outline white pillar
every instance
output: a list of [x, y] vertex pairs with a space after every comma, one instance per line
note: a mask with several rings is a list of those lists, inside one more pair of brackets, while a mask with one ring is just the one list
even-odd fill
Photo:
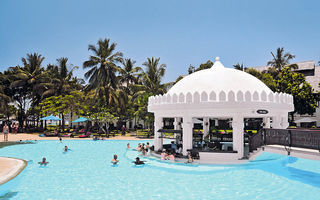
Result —
[[283, 129], [287, 129], [289, 126], [288, 118], [288, 114], [284, 114], [281, 118], [281, 128]]
[[181, 118], [179, 117], [175, 117], [174, 120], [174, 129], [177, 130], [181, 130], [181, 123], [180, 125], [181, 121]]
[[235, 115], [233, 118], [232, 122], [233, 134], [233, 150], [236, 150], [238, 153], [238, 158], [242, 158], [244, 155], [244, 135], [243, 131], [244, 127], [244, 120], [243, 116], [239, 115]]
[[204, 118], [203, 119], [203, 140], [209, 133], [210, 121], [208, 117]]
[[272, 123], [272, 128], [277, 129], [281, 129], [282, 128], [281, 125], [281, 120], [279, 116], [275, 116], [271, 119], [273, 120]]
[[161, 117], [155, 117], [154, 127], [155, 125], [154, 133], [155, 131], [154, 136], [154, 151], [157, 151], [162, 149], [163, 142], [163, 138], [159, 138], [160, 135], [161, 137], [161, 133], [157, 131], [160, 129], [162, 129], [163, 125], [163, 118]]
[[264, 117], [263, 120], [264, 124], [264, 128], [271, 128], [271, 124], [270, 117]]
[[[179, 117], [175, 117], [174, 120], [174, 130], [181, 130], [181, 118]], [[177, 134], [175, 132], [174, 134], [174, 138], [177, 138]]]
[[183, 136], [182, 140], [183, 144], [183, 154], [186, 155], [187, 155], [187, 149], [192, 149], [193, 145], [193, 122], [192, 117], [188, 116], [184, 116], [186, 117], [183, 117]]

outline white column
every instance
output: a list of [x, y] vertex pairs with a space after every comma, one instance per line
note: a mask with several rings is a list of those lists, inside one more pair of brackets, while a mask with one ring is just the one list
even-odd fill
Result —
[[288, 114], [284, 114], [281, 118], [281, 128], [284, 129], [288, 128], [289, 126], [288, 118]]
[[264, 117], [263, 120], [264, 124], [264, 128], [271, 128], [271, 124], [270, 117]]
[[174, 129], [177, 130], [181, 130], [181, 123], [180, 125], [181, 121], [181, 118], [179, 117], [175, 117], [174, 120]]
[[244, 135], [243, 131], [244, 127], [244, 120], [243, 116], [239, 115], [235, 115], [233, 118], [232, 122], [233, 134], [233, 150], [236, 150], [238, 153], [238, 158], [242, 158], [244, 155]]
[[279, 116], [275, 116], [271, 119], [273, 120], [272, 123], [272, 128], [277, 129], [281, 129], [282, 128], [281, 125], [281, 120]]
[[[174, 130], [181, 130], [181, 118], [179, 117], [175, 117], [174, 120]], [[174, 134], [174, 138], [177, 138], [177, 134], [175, 132]]]
[[209, 133], [210, 121], [208, 117], [204, 118], [203, 119], [203, 134], [204, 132], [203, 136], [203, 140]]
[[193, 135], [193, 124], [192, 117], [188, 116], [184, 116], [186, 117], [183, 117], [183, 136], [182, 140], [183, 144], [183, 154], [186, 155], [187, 155], [187, 149], [192, 149]]
[[163, 118], [161, 117], [155, 117], [154, 127], [155, 126], [154, 132], [155, 130], [154, 137], [154, 151], [158, 151], [160, 149], [161, 151], [163, 143], [163, 138], [159, 138], [160, 135], [161, 137], [161, 133], [160, 132], [156, 132], [160, 129], [162, 129], [163, 125]]

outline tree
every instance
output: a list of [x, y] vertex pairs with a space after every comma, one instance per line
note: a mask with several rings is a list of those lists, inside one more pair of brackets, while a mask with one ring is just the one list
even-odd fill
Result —
[[285, 93], [290, 94], [293, 96], [294, 100], [294, 105], [295, 109], [291, 114], [291, 123], [295, 122], [294, 121], [294, 113], [303, 114], [308, 114], [312, 115], [314, 113], [317, 106], [317, 100], [315, 97], [314, 92], [311, 85], [310, 84], [306, 82], [304, 74], [293, 72], [290, 67], [286, 67], [281, 70], [281, 71], [279, 75], [279, 79], [277, 81], [277, 92], [281, 92]]
[[103, 39], [105, 40], [100, 39], [97, 44], [97, 46], [89, 45], [88, 50], [93, 52], [94, 55], [91, 55], [88, 60], [83, 63], [83, 69], [92, 68], [85, 73], [85, 78], [89, 79], [89, 83], [86, 88], [87, 91], [94, 89], [100, 97], [105, 97], [106, 104], [109, 105], [111, 101], [115, 99], [115, 91], [117, 87], [117, 82], [116, 73], [120, 68], [115, 64], [121, 61], [122, 57], [122, 52], [114, 52], [116, 45], [116, 43], [109, 44], [111, 40], [107, 39]]
[[276, 82], [276, 81], [270, 74], [265, 72], [261, 72], [253, 68], [246, 68], [245, 71], [246, 72], [254, 76], [260, 80], [270, 88], [271, 90], [275, 92], [277, 87]]
[[195, 72], [195, 67], [194, 66], [190, 64], [190, 65], [188, 69], [188, 74], [193, 74], [191, 73]]
[[[279, 72], [291, 62], [289, 61], [296, 57], [295, 56], [289, 53], [284, 53], [284, 49], [282, 46], [281, 48], [277, 48], [277, 51], [275, 55], [272, 51], [271, 54], [273, 58], [273, 59], [268, 62], [267, 64], [272, 66], [273, 67]], [[298, 67], [295, 65], [291, 67]]]
[[[68, 58], [62, 57], [58, 59], [57, 60], [58, 65], [53, 65], [49, 64], [47, 67], [47, 72], [50, 78], [50, 84], [47, 85], [47, 90], [43, 93], [43, 97], [48, 97], [54, 95], [63, 95], [70, 94], [70, 92], [76, 89], [76, 90], [80, 90], [82, 87], [83, 80], [72, 76], [75, 69], [78, 69], [78, 67], [71, 64], [68, 67]], [[72, 68], [69, 71], [68, 68]]]
[[210, 60], [209, 60], [205, 63], [200, 64], [200, 65], [195, 71], [195, 72], [198, 71], [205, 69], [208, 69], [212, 67], [214, 63]]
[[[112, 121], [117, 120], [117, 117], [116, 117], [109, 112], [108, 109], [104, 108], [101, 108], [99, 112], [95, 112], [93, 113], [89, 116], [92, 121], [96, 124], [98, 124], [99, 128], [106, 134], [106, 137], [109, 137], [110, 133], [109, 131], [110, 123], [110, 122], [114, 122]], [[99, 130], [99, 135], [100, 133], [100, 131]], [[103, 127], [105, 126], [106, 128]]]
[[12, 100], [5, 92], [5, 82], [7, 78], [6, 77], [3, 73], [0, 72], [0, 113], [9, 113], [7, 112], [11, 109], [9, 109], [9, 104]]
[[124, 86], [127, 90], [125, 90], [129, 93], [130, 92], [129, 89], [131, 84], [137, 84], [138, 82], [139, 76], [140, 74], [138, 73], [142, 71], [141, 67], [135, 67], [135, 63], [137, 62], [130, 60], [132, 59], [123, 59], [125, 60], [121, 60], [121, 62], [123, 66], [123, 68], [119, 68], [119, 74], [120, 72], [119, 78], [119, 82], [120, 86]]
[[18, 116], [18, 120], [21, 128], [26, 117], [26, 110], [27, 104], [31, 103], [31, 106], [36, 106], [41, 101], [41, 97], [42, 93], [45, 89], [47, 77], [42, 66], [41, 65], [44, 59], [40, 54], [35, 53], [33, 54], [27, 54], [27, 58], [22, 58], [23, 67], [18, 66], [9, 68], [10, 80], [11, 84], [9, 85], [12, 90], [12, 97], [18, 104], [19, 109]]
[[233, 65], [234, 69], [241, 70], [242, 71], [244, 71], [248, 68], [244, 67], [243, 63], [239, 64], [241, 63], [236, 63], [238, 64]]

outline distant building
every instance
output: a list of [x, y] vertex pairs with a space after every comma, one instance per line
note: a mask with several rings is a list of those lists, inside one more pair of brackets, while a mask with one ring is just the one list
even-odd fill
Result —
[[[293, 69], [293, 72], [294, 71], [304, 74], [306, 78], [306, 81], [311, 85], [315, 92], [315, 93], [320, 92], [319, 84], [320, 82], [320, 66], [316, 66], [314, 61], [305, 61], [303, 62], [292, 63], [290, 64], [295, 64], [299, 67], [297, 69]], [[315, 126], [320, 127], [320, 108], [318, 107], [313, 115], [303, 115], [295, 114], [295, 121], [297, 121], [297, 125], [303, 127], [311, 127], [315, 125]], [[262, 66], [260, 67], [252, 67], [255, 69], [261, 72], [266, 70], [272, 66]], [[318, 105], [320, 105], [320, 102], [318, 102]]]

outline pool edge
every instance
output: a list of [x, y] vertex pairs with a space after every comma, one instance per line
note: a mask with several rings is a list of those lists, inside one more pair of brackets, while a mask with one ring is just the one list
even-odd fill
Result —
[[5, 184], [15, 178], [24, 170], [27, 165], [27, 161], [23, 160], [23, 159], [8, 157], [0, 157], [0, 162], [14, 162], [16, 163], [11, 163], [9, 167], [3, 175], [0, 175], [0, 186], [4, 185]]

